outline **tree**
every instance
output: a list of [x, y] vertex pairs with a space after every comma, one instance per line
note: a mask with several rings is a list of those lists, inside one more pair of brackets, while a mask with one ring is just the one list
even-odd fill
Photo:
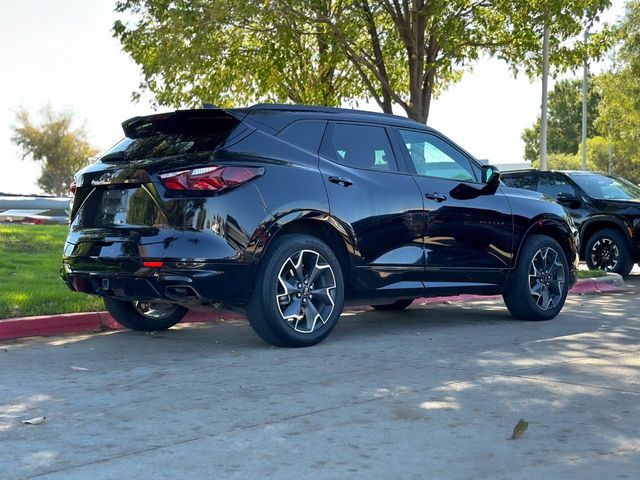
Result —
[[601, 129], [613, 146], [613, 171], [635, 182], [640, 182], [640, 1], [635, 0], [628, 3], [626, 7], [626, 13], [618, 27], [618, 32], [620, 43], [614, 55], [614, 66], [612, 70], [602, 77], [601, 81], [602, 101], [600, 105], [597, 125]]
[[16, 125], [12, 126], [13, 133], [12, 140], [22, 151], [22, 158], [29, 158], [42, 163], [42, 173], [37, 183], [44, 192], [57, 195], [63, 195], [68, 193], [70, 184], [76, 171], [88, 163], [88, 159], [98, 153], [87, 140], [87, 135], [83, 127], [72, 129], [73, 115], [69, 112], [56, 113], [49, 106], [41, 111], [42, 119], [41, 123], [34, 123], [28, 112], [23, 109], [19, 110], [16, 115]]
[[[548, 153], [553, 154], [564, 154], [573, 155], [577, 153], [581, 143], [582, 133], [582, 80], [567, 80], [559, 81], [549, 95], [548, 138]], [[595, 121], [598, 115], [598, 106], [600, 102], [600, 93], [592, 80], [588, 85], [587, 104], [587, 138], [599, 135], [601, 131], [595, 126]], [[522, 138], [525, 143], [525, 159], [532, 162], [540, 158], [540, 115], [531, 127], [523, 131]]]
[[[587, 169], [593, 171], [606, 172], [608, 168], [608, 150], [609, 142], [603, 137], [597, 136], [592, 138], [587, 138]], [[580, 146], [575, 154], [554, 152], [549, 154], [547, 160], [548, 168], [552, 170], [581, 170], [582, 166], [582, 146]], [[532, 168], [539, 168], [539, 157], [532, 161]]]
[[411, 118], [423, 123], [427, 121], [433, 96], [457, 79], [483, 52], [503, 59], [515, 68], [533, 74], [539, 73], [542, 32], [545, 22], [551, 31], [552, 64], [560, 69], [578, 65], [586, 54], [599, 55], [605, 45], [605, 34], [591, 37], [587, 49], [574, 38], [610, 4], [609, 0], [500, 0], [489, 2], [481, 0], [257, 0], [250, 2], [235, 0], [119, 0], [115, 9], [127, 19], [115, 21], [114, 33], [125, 49], [142, 68], [144, 80], [140, 88], [151, 90], [160, 104], [196, 104], [206, 99], [223, 106], [260, 100], [287, 101], [333, 105], [371, 97], [388, 114], [396, 104]]

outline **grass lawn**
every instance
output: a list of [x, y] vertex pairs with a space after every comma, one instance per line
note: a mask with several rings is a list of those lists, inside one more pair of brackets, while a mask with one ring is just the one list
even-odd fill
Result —
[[578, 270], [578, 279], [598, 278], [607, 276], [607, 272], [603, 270]]
[[59, 272], [67, 227], [63, 225], [0, 225], [0, 319], [25, 316], [103, 310], [104, 306], [100, 298], [70, 291], [60, 277]]

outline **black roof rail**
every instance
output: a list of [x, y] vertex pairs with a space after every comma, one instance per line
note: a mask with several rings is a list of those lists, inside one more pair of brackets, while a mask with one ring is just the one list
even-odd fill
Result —
[[408, 121], [412, 121], [412, 119], [398, 115], [379, 112], [373, 112], [355, 109], [311, 105], [289, 104], [281, 104], [259, 103], [248, 107], [248, 110], [267, 110], [280, 111], [303, 112], [331, 113], [335, 114], [342, 113], [348, 113], [352, 114], [382, 117], [392, 117]]

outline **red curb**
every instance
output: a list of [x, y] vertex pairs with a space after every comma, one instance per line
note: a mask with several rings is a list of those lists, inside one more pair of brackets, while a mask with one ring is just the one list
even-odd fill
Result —
[[[0, 320], [0, 341], [25, 337], [42, 336], [49, 336], [67, 333], [74, 333], [103, 330], [120, 330], [124, 328], [107, 312], [89, 312], [26, 317]], [[223, 320], [242, 320], [246, 318], [243, 314], [233, 312], [216, 310], [208, 312], [190, 311], [181, 323], [194, 323], [217, 322]], [[591, 279], [582, 279], [571, 289], [570, 294], [579, 295], [598, 293], [605, 293], [626, 291], [627, 288]], [[499, 299], [501, 295], [491, 296], [465, 294], [454, 296], [442, 296], [416, 299], [416, 304], [430, 304]], [[367, 306], [351, 306], [346, 310], [359, 311], [371, 309]]]

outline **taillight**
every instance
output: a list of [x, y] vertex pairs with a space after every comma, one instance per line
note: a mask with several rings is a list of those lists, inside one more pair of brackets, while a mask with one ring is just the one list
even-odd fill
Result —
[[160, 177], [161, 181], [166, 188], [170, 190], [211, 191], [218, 192], [223, 190], [241, 185], [263, 174], [265, 169], [261, 167], [219, 166], [212, 166], [207, 167], [161, 174]]
[[75, 195], [77, 187], [77, 183], [75, 179], [71, 182], [71, 183], [69, 187], [69, 193], [73, 196]]

